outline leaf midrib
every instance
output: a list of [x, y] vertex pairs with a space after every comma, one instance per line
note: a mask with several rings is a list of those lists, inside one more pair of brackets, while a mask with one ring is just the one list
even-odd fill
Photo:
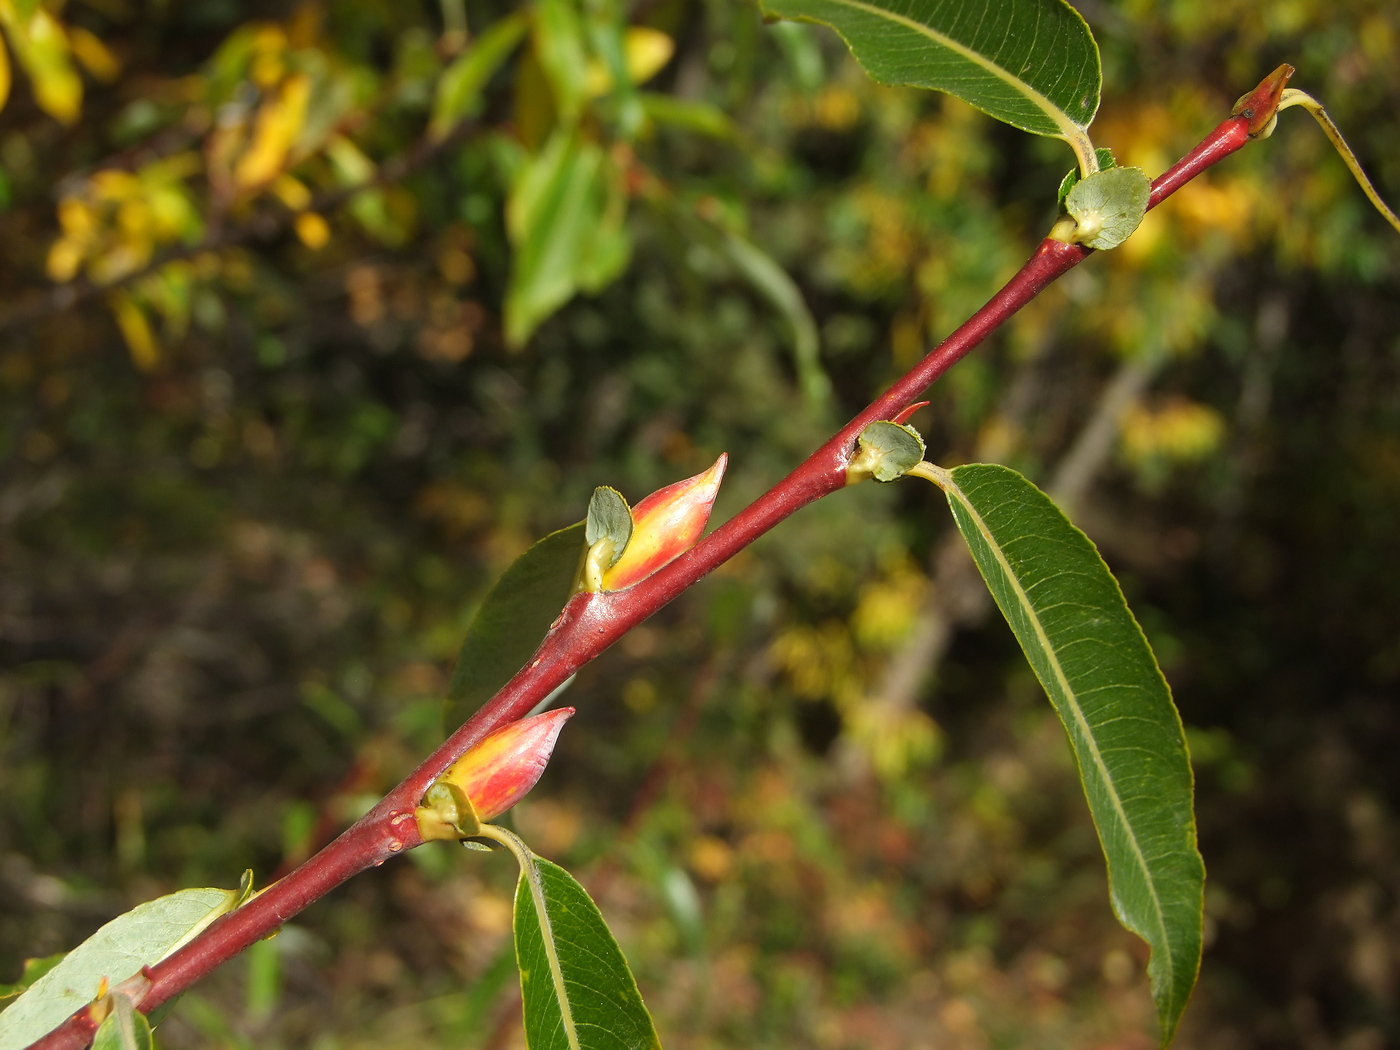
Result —
[[1086, 128], [1070, 118], [1067, 113], [1040, 92], [1005, 68], [963, 44], [923, 23], [908, 17], [860, 0], [828, 0], [832, 3], [863, 11], [903, 25], [925, 36], [987, 71], [1020, 92], [1045, 113], [1062, 131], [1061, 137], [1073, 145], [1085, 138]]
[[[1037, 612], [987, 525], [949, 471], [939, 470], [946, 490], [956, 494], [965, 511], [969, 514], [999, 564], [1022, 606], [1026, 610], [1042, 649], [1087, 744], [1095, 768], [1099, 771], [1106, 786], [1116, 815], [1128, 832], [1127, 838], [1131, 848], [1131, 853], [1143, 871], [1153, 905], [1153, 911], [1164, 950], [1170, 950], [1163, 908], [1151, 870], [1140, 848], [1113, 780], [1110, 775], [1091, 730]], [[1175, 968], [1167, 961], [1161, 971], [1174, 993], [1175, 981]]]

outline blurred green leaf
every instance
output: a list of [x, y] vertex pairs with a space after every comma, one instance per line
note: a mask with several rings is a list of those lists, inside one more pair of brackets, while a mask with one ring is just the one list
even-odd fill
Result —
[[525, 16], [517, 12], [499, 20], [477, 38], [467, 52], [457, 58], [444, 72], [439, 81], [429, 128], [429, 137], [439, 141], [447, 136], [460, 121], [478, 112], [482, 89], [522, 39], [529, 25]]
[[1121, 922], [1152, 946], [1149, 973], [1164, 1044], [1171, 1039], [1196, 978], [1202, 947], [1204, 865], [1196, 846], [1191, 773], [1182, 724], [1161, 671], [1116, 582], [1093, 545], [1044, 494], [1011, 469], [996, 465], [976, 464], [934, 472], [981, 573], [1066, 728], [1108, 865], [1112, 905]]
[[878, 82], [936, 89], [951, 93], [996, 118], [1030, 132], [1064, 139], [1073, 147], [1085, 170], [1092, 170], [1093, 152], [1086, 133], [1099, 104], [1101, 76], [1098, 48], [1083, 18], [1063, 0], [970, 0], [961, 4], [938, 0], [764, 0], [766, 14], [829, 25], [841, 35], [865, 70]]
[[0, 1050], [22, 1050], [93, 999], [104, 976], [113, 986], [161, 960], [233, 907], [239, 892], [212, 888], [186, 889], [145, 903], [107, 923], [29, 987], [10, 1007], [0, 1014]]
[[507, 229], [516, 252], [505, 307], [506, 340], [515, 347], [524, 343], [535, 329], [578, 291], [595, 292], [610, 282], [623, 270], [630, 252], [630, 241], [624, 226], [625, 204], [616, 173], [597, 144], [583, 139], [577, 132], [558, 128], [540, 153], [521, 167], [507, 205]]
[[685, 99], [655, 92], [642, 92], [638, 96], [644, 115], [657, 124], [666, 124], [696, 133], [723, 139], [732, 139], [736, 133], [735, 127], [729, 116], [717, 107], [704, 101]]
[[550, 85], [559, 119], [567, 127], [571, 127], [578, 117], [586, 92], [587, 55], [585, 50], [582, 26], [574, 0], [538, 0], [535, 8], [534, 31], [534, 48], [541, 68]]
[[580, 522], [542, 538], [515, 561], [487, 595], [467, 631], [449, 687], [444, 712], [445, 731], [450, 734], [507, 682], [530, 659], [571, 594], [584, 550], [584, 523]]
[[649, 1050], [661, 1045], [624, 956], [596, 906], [578, 882], [566, 870], [542, 858], [531, 857], [529, 870], [523, 870], [516, 890], [514, 927], [521, 982], [526, 1039], [529, 1050]]

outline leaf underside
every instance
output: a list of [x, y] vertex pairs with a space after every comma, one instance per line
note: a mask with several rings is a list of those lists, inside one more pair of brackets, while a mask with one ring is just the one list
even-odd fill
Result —
[[584, 523], [578, 523], [544, 537], [520, 556], [489, 592], [468, 628], [449, 687], [444, 713], [445, 730], [449, 735], [517, 673], [537, 650], [549, 628], [570, 597], [584, 547]]
[[[660, 1043], [626, 960], [595, 904], [576, 880], [559, 866], [536, 856], [533, 860], [545, 913], [543, 926], [527, 875], [523, 870], [516, 893], [514, 925], [518, 966], [520, 971], [526, 1040], [529, 1050], [659, 1050]], [[563, 986], [557, 984], [542, 930], [548, 929]]]
[[995, 465], [975, 464], [937, 472], [958, 525], [983, 576], [1065, 727], [1107, 862], [1113, 908], [1123, 925], [1146, 940], [1152, 952], [1148, 970], [1164, 1044], [1171, 1039], [1196, 978], [1202, 946], [1204, 865], [1196, 847], [1192, 776], [1181, 722], [1160, 669], [1117, 584], [1090, 540], [1069, 522], [1051, 500], [1013, 470]]
[[238, 892], [206, 888], [188, 889], [149, 901], [107, 923], [34, 983], [0, 1015], [0, 1050], [22, 1050], [57, 1026], [78, 1009], [93, 1000], [104, 976], [113, 986], [138, 972], [142, 966], [155, 964], [234, 905]]
[[827, 24], [837, 31], [872, 78], [883, 83], [941, 90], [956, 96], [996, 118], [1030, 132], [1073, 140], [1082, 138], [1100, 103], [1101, 75], [1098, 48], [1081, 16], [1063, 0], [762, 0], [767, 15]]

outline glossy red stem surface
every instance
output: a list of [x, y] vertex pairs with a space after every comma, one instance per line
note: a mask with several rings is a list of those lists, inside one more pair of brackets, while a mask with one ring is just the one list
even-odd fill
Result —
[[[845, 486], [845, 470], [859, 434], [869, 423], [894, 417], [951, 367], [1052, 282], [1092, 253], [1089, 249], [1048, 239], [1041, 242], [1030, 259], [992, 299], [884, 393], [767, 493], [669, 564], [627, 590], [574, 596], [530, 663], [367, 814], [307, 862], [145, 973], [152, 983], [137, 1008], [149, 1013], [354, 875], [420, 843], [413, 812], [426, 790], [467, 750], [499, 726], [522, 717], [576, 671], [647, 617], [800, 508]], [[1249, 141], [1247, 119], [1234, 116], [1221, 123], [1205, 140], [1153, 183], [1149, 209]], [[78, 1050], [90, 1041], [97, 1023], [85, 1007], [29, 1050]]]

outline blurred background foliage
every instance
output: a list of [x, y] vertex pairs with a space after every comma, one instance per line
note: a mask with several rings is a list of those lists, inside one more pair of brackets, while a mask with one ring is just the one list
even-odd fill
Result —
[[[800, 24], [763, 25], [754, 6], [729, 0], [564, 0], [252, 4], [229, 0], [0, 0], [0, 232], [0, 981], [137, 902], [171, 889], [283, 873], [369, 804], [441, 739], [440, 697], [475, 602], [532, 539], [581, 517], [593, 485], [614, 484], [633, 500], [731, 453], [717, 521], [765, 489], [996, 289], [1048, 228], [1068, 149], [1003, 127], [947, 98], [871, 85], [832, 35]], [[1179, 1046], [1379, 1048], [1400, 1043], [1400, 708], [1400, 338], [1397, 245], [1309, 120], [1286, 113], [1278, 132], [1183, 189], [1127, 243], [1073, 271], [940, 383], [916, 419], [937, 462], [1000, 459], [1049, 487], [1102, 548], [1157, 648], [1190, 730], [1209, 883], [1207, 958]], [[807, 508], [581, 672], [568, 700], [580, 708], [543, 783], [511, 818], [541, 853], [574, 868], [616, 925], [669, 1047], [1150, 1047], [1143, 947], [1113, 923], [1096, 843], [1059, 727], [959, 550], [931, 487], [866, 485]], [[509, 863], [433, 845], [356, 880], [187, 995], [159, 1033], [166, 1047], [520, 1046], [509, 942]], [[1281, 60], [1330, 108], [1389, 200], [1400, 200], [1400, 10], [1386, 0], [1085, 0], [1107, 80], [1095, 141], [1156, 175]]]

